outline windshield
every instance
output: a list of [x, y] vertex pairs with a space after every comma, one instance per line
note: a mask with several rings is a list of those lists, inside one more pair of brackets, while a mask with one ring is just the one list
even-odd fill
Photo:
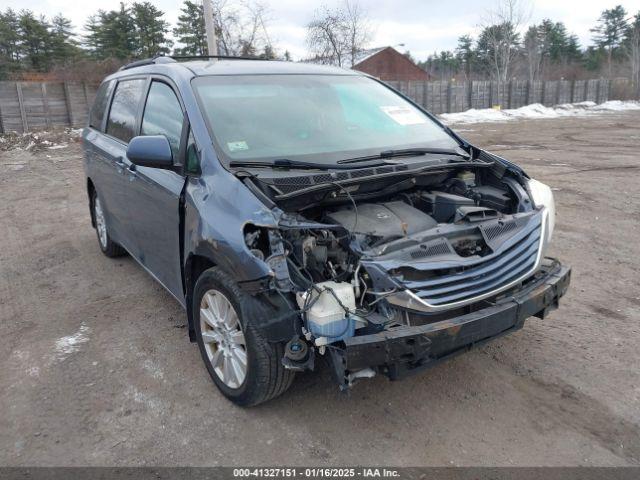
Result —
[[224, 160], [259, 161], [267, 162], [279, 159], [312, 161], [329, 165], [345, 159], [366, 155], [374, 155], [383, 150], [422, 147], [450, 149], [455, 150], [458, 146], [456, 141], [426, 115], [391, 90], [374, 80], [360, 76], [313, 75], [239, 75], [235, 76], [212, 76], [196, 78], [193, 83], [201, 108], [206, 118], [218, 150]]

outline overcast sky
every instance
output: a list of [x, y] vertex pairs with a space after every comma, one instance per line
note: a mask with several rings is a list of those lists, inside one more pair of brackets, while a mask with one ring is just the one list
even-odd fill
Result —
[[[422, 60], [435, 51], [455, 48], [459, 36], [467, 33], [474, 34], [485, 12], [495, 4], [492, 0], [362, 0], [360, 4], [366, 9], [374, 27], [374, 39], [371, 43], [371, 47], [406, 44], [398, 50], [410, 50], [414, 57]], [[621, 4], [631, 13], [636, 13], [640, 8], [640, 0], [534, 0], [531, 21], [535, 23], [546, 17], [565, 23], [571, 33], [577, 34], [583, 46], [590, 44], [590, 30], [603, 10]], [[305, 41], [305, 26], [312, 17], [316, 8], [323, 4], [334, 5], [337, 0], [262, 0], [270, 9], [268, 28], [273, 42], [281, 52], [288, 49], [295, 58], [304, 57], [306, 52]], [[87, 17], [100, 9], [115, 9], [118, 4], [118, 0], [3, 0], [1, 8], [11, 7], [17, 10], [27, 8], [50, 17], [60, 12], [72, 20], [76, 29], [80, 34]], [[182, 0], [150, 0], [166, 13], [166, 19], [173, 25], [176, 21]]]

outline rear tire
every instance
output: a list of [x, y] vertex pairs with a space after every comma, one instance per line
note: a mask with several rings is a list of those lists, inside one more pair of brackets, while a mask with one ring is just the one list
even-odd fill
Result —
[[91, 202], [92, 214], [100, 248], [104, 255], [111, 258], [125, 255], [126, 251], [118, 244], [113, 241], [108, 233], [108, 229], [101, 200], [96, 191], [94, 189]]
[[228, 399], [240, 406], [253, 406], [267, 401], [285, 392], [293, 382], [294, 372], [283, 367], [284, 344], [280, 343], [269, 343], [261, 334], [257, 326], [262, 318], [266, 318], [268, 311], [260, 301], [242, 291], [228, 274], [216, 267], [205, 270], [195, 284], [193, 299], [193, 309], [196, 338], [205, 365], [211, 377], [218, 388]]

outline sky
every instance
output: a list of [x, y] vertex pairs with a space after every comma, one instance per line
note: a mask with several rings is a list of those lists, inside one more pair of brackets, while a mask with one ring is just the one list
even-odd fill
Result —
[[[360, 0], [360, 5], [364, 7], [372, 24], [373, 39], [369, 47], [393, 46], [402, 51], [409, 50], [416, 59], [422, 60], [435, 51], [455, 49], [458, 36], [466, 34], [474, 35], [486, 14], [495, 4], [495, 0]], [[261, 0], [269, 9], [267, 26], [272, 42], [282, 54], [287, 49], [295, 60], [306, 57], [305, 26], [312, 18], [315, 10], [323, 4], [334, 5], [340, 0]], [[531, 14], [529, 23], [536, 23], [545, 18], [564, 22], [570, 32], [577, 35], [583, 47], [592, 43], [589, 29], [594, 26], [602, 10], [622, 4], [630, 14], [640, 12], [640, 0], [530, 0]], [[1, 8], [30, 9], [36, 13], [51, 17], [59, 12], [71, 19], [78, 33], [82, 33], [82, 28], [88, 16], [100, 9], [113, 9], [118, 7], [118, 0], [3, 0]], [[170, 23], [175, 24], [182, 0], [149, 0], [166, 13], [165, 17]]]

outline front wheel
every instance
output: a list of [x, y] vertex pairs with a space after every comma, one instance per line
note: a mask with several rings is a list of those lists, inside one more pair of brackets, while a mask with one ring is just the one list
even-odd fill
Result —
[[283, 345], [267, 342], [256, 327], [256, 323], [268, 312], [259, 301], [240, 290], [231, 277], [221, 270], [214, 267], [204, 272], [197, 281], [194, 291], [193, 306], [197, 343], [209, 374], [220, 391], [233, 402], [242, 406], [250, 406], [262, 403], [283, 393], [292, 383], [294, 373], [282, 366]]

